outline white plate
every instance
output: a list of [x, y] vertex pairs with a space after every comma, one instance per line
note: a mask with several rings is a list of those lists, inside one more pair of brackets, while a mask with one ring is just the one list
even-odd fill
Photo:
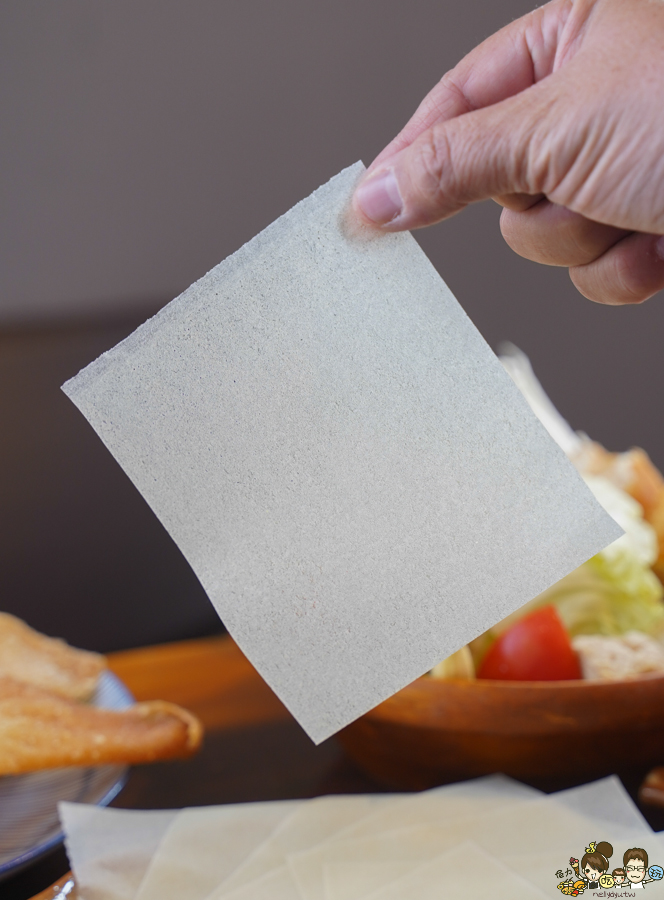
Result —
[[[63, 837], [57, 813], [57, 802], [64, 800], [106, 806], [116, 796], [126, 782], [128, 767], [121, 764], [88, 768], [72, 767], [46, 770], [22, 775], [0, 777], [0, 881], [14, 874], [44, 854], [58, 846]], [[107, 671], [101, 675], [93, 701], [96, 706], [112, 709], [123, 709], [133, 705], [134, 699], [122, 682], [113, 674]]]

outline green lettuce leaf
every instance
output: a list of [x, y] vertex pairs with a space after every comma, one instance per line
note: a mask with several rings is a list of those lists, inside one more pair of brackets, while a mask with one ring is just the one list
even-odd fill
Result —
[[494, 635], [501, 633], [527, 612], [545, 604], [554, 604], [570, 636], [584, 634], [619, 635], [634, 630], [657, 636], [664, 634], [664, 588], [655, 574], [627, 549], [614, 548], [612, 553], [599, 553], [492, 629]]

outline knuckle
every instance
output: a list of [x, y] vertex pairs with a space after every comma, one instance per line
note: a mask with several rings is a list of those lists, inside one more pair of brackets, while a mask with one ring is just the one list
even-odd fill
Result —
[[552, 193], [552, 170], [554, 165], [555, 153], [551, 143], [550, 137], [533, 123], [516, 145], [520, 151], [515, 161], [515, 165], [529, 191], [533, 193], [542, 193], [548, 196]]
[[443, 200], [443, 183], [455, 181], [451, 148], [446, 129], [442, 126], [436, 126], [427, 133], [420, 149], [421, 182], [424, 193], [437, 204]]
[[454, 108], [456, 115], [471, 111], [475, 108], [469, 99], [462, 87], [457, 83], [457, 68], [445, 72], [439, 83], [441, 88], [444, 89], [442, 95], [444, 103], [437, 106], [439, 113], [446, 114], [449, 108]]
[[[560, 98], [557, 94], [545, 89], [543, 84], [536, 86], [538, 96], [532, 101], [533, 105], [529, 115], [522, 118], [522, 134], [516, 143], [521, 152], [515, 162], [530, 192], [538, 192], [550, 197], [560, 191], [568, 174], [569, 150], [565, 145], [570, 129], [563, 125], [567, 118], [567, 114], [561, 107]], [[568, 205], [565, 201], [556, 198], [556, 202]]]

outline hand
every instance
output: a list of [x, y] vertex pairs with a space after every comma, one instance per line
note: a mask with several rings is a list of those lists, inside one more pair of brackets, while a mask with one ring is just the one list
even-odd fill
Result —
[[361, 218], [390, 232], [423, 227], [453, 215], [469, 204], [492, 197], [504, 206], [500, 226], [507, 243], [523, 257], [549, 265], [566, 266], [577, 289], [589, 299], [610, 304], [639, 303], [664, 287], [664, 129], [664, 0], [554, 0], [492, 35], [445, 75], [424, 100], [400, 134], [379, 155], [356, 191], [354, 204]]

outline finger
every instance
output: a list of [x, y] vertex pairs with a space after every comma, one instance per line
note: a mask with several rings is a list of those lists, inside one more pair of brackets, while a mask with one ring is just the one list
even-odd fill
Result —
[[415, 141], [420, 135], [437, 124], [473, 110], [484, 108], [514, 95], [540, 80], [552, 71], [559, 35], [570, 8], [566, 0], [554, 0], [504, 27], [475, 48], [430, 91], [406, 125], [393, 141], [378, 155], [369, 168], [370, 172]]
[[639, 304], [664, 288], [664, 237], [656, 235], [634, 233], [621, 240], [600, 257], [587, 265], [570, 268], [570, 276], [577, 289], [588, 299], [609, 305]]
[[[543, 192], [547, 171], [546, 134], [557, 114], [555, 87], [552, 96], [551, 82], [558, 76], [554, 75], [540, 84], [504, 101], [436, 125], [361, 182], [354, 195], [354, 206], [361, 219], [390, 231], [399, 231], [431, 225], [454, 214], [470, 203], [511, 193], [534, 194]], [[536, 158], [543, 156], [543, 163]]]
[[592, 262], [630, 233], [626, 230], [598, 223], [544, 199], [529, 209], [519, 212], [503, 209], [500, 225], [505, 242], [519, 255], [533, 261], [547, 265], [571, 267], [582, 266]]
[[517, 212], [523, 211], [532, 207], [543, 199], [543, 194], [537, 194], [533, 195], [513, 193], [504, 195], [498, 196], [492, 198], [495, 202], [507, 209]]

